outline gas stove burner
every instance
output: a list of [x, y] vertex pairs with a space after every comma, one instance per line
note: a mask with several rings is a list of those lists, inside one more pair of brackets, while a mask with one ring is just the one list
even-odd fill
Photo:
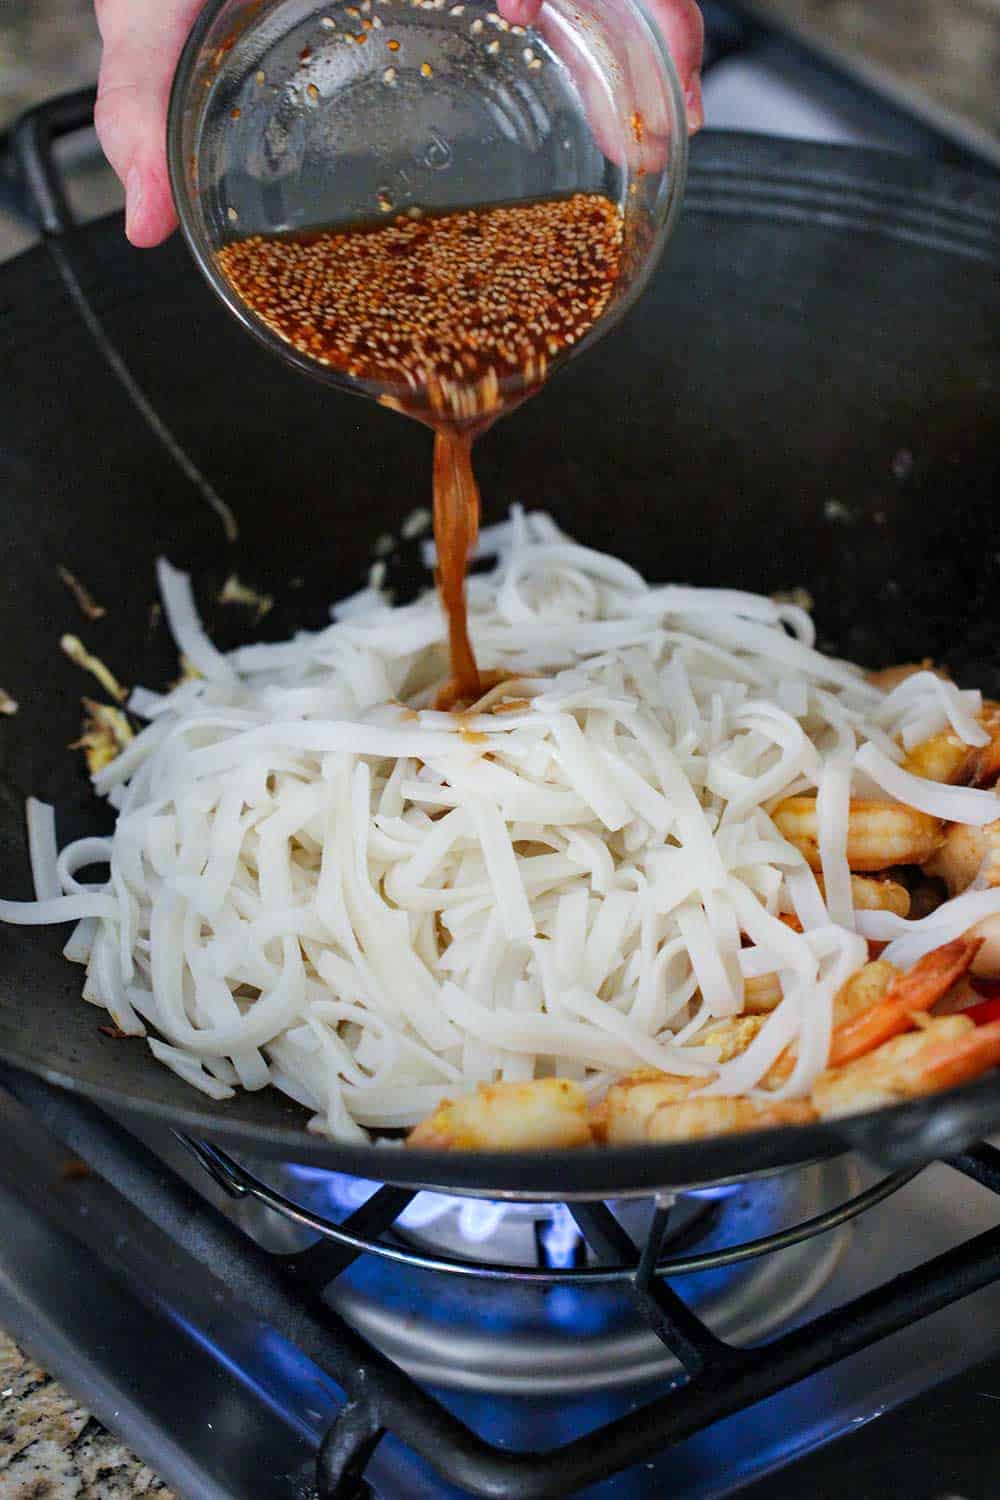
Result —
[[[591, 1202], [503, 1209], [281, 1165], [250, 1169], [220, 1151], [144, 1123], [140, 1139], [88, 1103], [29, 1077], [0, 1071], [19, 1103], [0, 1090], [0, 1133], [7, 1142], [0, 1175], [0, 1317], [180, 1492], [238, 1500], [356, 1497], [361, 1475], [384, 1500], [462, 1493], [512, 1500], [531, 1494], [667, 1494], [701, 1500], [790, 1464], [798, 1473], [805, 1451], [963, 1370], [979, 1385], [971, 1366], [995, 1348], [998, 1303], [1000, 1153], [983, 1144], [927, 1171], [878, 1178], [863, 1164], [825, 1161], [793, 1174], [644, 1204]], [[63, 1182], [67, 1147], [93, 1169]], [[834, 1493], [815, 1482], [780, 1494]]]
[[[473, 1250], [478, 1258], [500, 1267], [530, 1265], [534, 1260], [540, 1268], [564, 1269], [587, 1264], [586, 1243], [568, 1205], [561, 1203], [524, 1203], [462, 1198], [422, 1192], [396, 1222], [395, 1232], [400, 1239], [420, 1250], [444, 1251], [457, 1256]], [[689, 1195], [674, 1202], [663, 1250], [692, 1242], [701, 1226], [718, 1212], [713, 1199]], [[644, 1239], [651, 1221], [652, 1199], [612, 1201], [611, 1207], [633, 1238]]]
[[[647, 1325], [626, 1283], [524, 1285], [494, 1280], [469, 1282], [364, 1258], [329, 1288], [329, 1302], [363, 1335], [415, 1377], [440, 1387], [529, 1396], [565, 1394], [632, 1385], [682, 1372], [682, 1368]], [[756, 1340], [787, 1324], [817, 1296], [837, 1266], [848, 1230], [842, 1229], [747, 1263], [699, 1272], [679, 1280], [674, 1287], [719, 1336], [741, 1342]], [[787, 1176], [747, 1184], [712, 1195], [684, 1194], [673, 1201], [660, 1256], [712, 1251], [811, 1217], [850, 1196], [857, 1186], [851, 1165], [834, 1161]], [[471, 1254], [496, 1266], [533, 1263], [576, 1270], [595, 1260], [566, 1205], [477, 1205], [472, 1215], [463, 1200], [450, 1200], [451, 1207], [422, 1225], [396, 1224], [393, 1235], [421, 1250]], [[647, 1241], [657, 1201], [648, 1199], [608, 1204], [635, 1244]], [[489, 1235], [471, 1244], [468, 1234], [488, 1228]]]
[[[589, 1205], [500, 1202], [421, 1191], [406, 1204], [371, 1255], [362, 1256], [326, 1289], [326, 1299], [349, 1323], [410, 1374], [437, 1387], [511, 1395], [558, 1395], [631, 1385], [681, 1374], [681, 1365], [646, 1324], [624, 1272], [616, 1277], [586, 1243]], [[818, 1296], [838, 1265], [849, 1231], [844, 1223], [825, 1235], [803, 1233], [795, 1244], [779, 1240], [784, 1231], [834, 1215], [859, 1192], [856, 1167], [842, 1158], [770, 1178], [665, 1197], [610, 1202], [617, 1225], [639, 1246], [653, 1234], [655, 1214], [665, 1223], [658, 1256], [696, 1269], [678, 1279], [674, 1288], [718, 1336], [743, 1343], [758, 1340], [789, 1324]], [[311, 1168], [270, 1163], [254, 1168], [266, 1191], [336, 1231], [377, 1194], [377, 1184]], [[274, 1210], [252, 1194], [238, 1204], [239, 1223], [260, 1242], [290, 1252], [308, 1244], [300, 1225], [275, 1219]], [[198, 1158], [214, 1173], [246, 1170], [214, 1150], [197, 1147]], [[780, 1237], [774, 1252], [744, 1257], [748, 1240], [769, 1248]], [[441, 1270], [461, 1267], [484, 1274], [441, 1276]]]

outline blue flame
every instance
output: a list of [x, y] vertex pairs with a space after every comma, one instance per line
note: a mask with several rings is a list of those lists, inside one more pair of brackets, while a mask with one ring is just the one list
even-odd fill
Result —
[[[460, 1235], [471, 1245], [483, 1244], [493, 1236], [509, 1214], [530, 1215], [534, 1221], [546, 1221], [540, 1236], [549, 1265], [554, 1268], [566, 1268], [572, 1266], [581, 1237], [567, 1208], [561, 1204], [524, 1204], [465, 1197], [422, 1191], [415, 1196], [399, 1216], [397, 1223], [408, 1229], [423, 1229], [450, 1213], [455, 1214]], [[309, 1197], [321, 1199], [343, 1213], [353, 1212], [370, 1199], [379, 1188], [378, 1183], [338, 1173], [298, 1165], [287, 1168], [289, 1174], [311, 1189]]]
[[548, 1265], [553, 1268], [560, 1269], [572, 1267], [582, 1238], [569, 1210], [564, 1204], [545, 1205], [551, 1216], [539, 1235], [545, 1251]]

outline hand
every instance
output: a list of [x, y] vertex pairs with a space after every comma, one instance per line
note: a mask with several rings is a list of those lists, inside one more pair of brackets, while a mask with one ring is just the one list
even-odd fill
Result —
[[[94, 0], [103, 46], [95, 124], [104, 153], [126, 190], [126, 235], [135, 246], [147, 248], [161, 243], [176, 226], [165, 153], [167, 110], [171, 85], [179, 54], [203, 0]], [[703, 37], [702, 17], [694, 0], [651, 0], [652, 8], [673, 55], [685, 94], [690, 131], [695, 132], [703, 122], [699, 71]], [[533, 25], [542, 7], [542, 0], [499, 0], [499, 10], [512, 24]]]
[[166, 162], [166, 119], [171, 85], [176, 65], [191, 25], [202, 6], [202, 0], [95, 0], [96, 16], [103, 43], [103, 50], [94, 120], [100, 143], [126, 194], [126, 235], [136, 247], [151, 247], [163, 241], [177, 225]]

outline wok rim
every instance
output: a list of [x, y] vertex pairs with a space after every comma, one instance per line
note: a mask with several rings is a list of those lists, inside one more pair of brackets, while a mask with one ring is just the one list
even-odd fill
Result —
[[[848, 1116], [802, 1125], [782, 1125], [739, 1134], [722, 1134], [691, 1142], [509, 1152], [452, 1152], [411, 1149], [401, 1144], [347, 1145], [305, 1130], [308, 1111], [301, 1107], [302, 1125], [275, 1126], [248, 1122], [195, 1106], [183, 1108], [82, 1080], [0, 1047], [0, 1063], [89, 1101], [126, 1121], [151, 1122], [258, 1160], [270, 1160], [336, 1172], [386, 1185], [495, 1200], [557, 1202], [620, 1199], [733, 1185], [803, 1168], [857, 1150], [873, 1164], [892, 1171], [924, 1165], [955, 1153], [1000, 1123], [1000, 1069], [953, 1089]], [[732, 1167], [733, 1154], [745, 1156], [748, 1166]], [[693, 1157], [702, 1162], [702, 1169], [692, 1169]], [[949, 1106], [958, 1106], [958, 1118], [952, 1117]]]

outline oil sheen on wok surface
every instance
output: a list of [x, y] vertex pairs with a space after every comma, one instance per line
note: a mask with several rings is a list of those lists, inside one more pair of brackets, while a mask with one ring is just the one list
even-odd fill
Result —
[[[997, 286], [990, 268], [919, 245], [794, 222], [713, 214], [696, 175], [685, 224], [639, 315], [510, 423], [510, 443], [486, 438], [481, 457], [487, 521], [518, 496], [546, 505], [571, 530], [658, 575], [767, 590], [807, 583], [836, 649], [876, 664], [932, 651], [955, 664], [963, 680], [991, 689], [996, 560], [983, 546], [996, 479], [997, 416], [988, 391], [996, 369]], [[78, 396], [54, 426], [47, 360], [35, 327], [7, 319], [25, 379], [2, 393], [4, 426], [20, 436], [4, 463], [12, 516], [25, 522], [6, 538], [12, 584], [0, 604], [8, 642], [30, 602], [37, 627], [10, 656], [4, 684], [25, 706], [6, 732], [8, 786], [3, 891], [27, 896], [19, 800], [30, 791], [76, 811], [60, 821], [62, 837], [91, 825], [94, 815], [80, 770], [62, 748], [77, 733], [79, 678], [53, 652], [58, 633], [76, 625], [53, 567], [63, 559], [115, 610], [87, 642], [113, 659], [126, 680], [166, 681], [175, 664], [163, 638], [145, 644], [153, 552], [164, 551], [202, 578], [206, 602], [234, 565], [279, 599], [264, 633], [280, 638], [298, 623], [320, 624], [327, 599], [363, 581], [373, 535], [395, 526], [412, 493], [412, 472], [427, 472], [426, 437], [357, 402], [331, 397], [275, 369], [211, 306], [175, 245], [140, 263], [119, 251], [116, 225], [92, 231], [81, 273], [138, 377], [201, 467], [241, 515], [241, 542], [231, 551], [220, 542], [216, 520], [130, 413], [40, 257], [9, 272], [47, 304]], [[98, 1035], [53, 933], [3, 933], [5, 991], [32, 999], [32, 1011], [0, 1009], [0, 1045], [86, 1082], [233, 1131], [280, 1132], [282, 1149], [332, 1160], [344, 1155], [298, 1133], [299, 1112], [261, 1094], [217, 1108], [193, 1102], [181, 1084]], [[708, 142], [713, 170], [746, 164], [747, 146]], [[704, 1170], [742, 1170], [746, 1153], [700, 1148]], [[208, 608], [208, 626], [235, 641], [245, 624]], [[753, 147], [749, 165], [780, 166], [775, 148]], [[53, 685], [44, 703], [26, 689], [41, 676]], [[799, 1152], [829, 1137], [805, 1131]], [[831, 164], [823, 152], [806, 162], [818, 171]], [[51, 496], [51, 508], [39, 517], [38, 495]], [[771, 1160], [792, 1148], [770, 1141]], [[149, 580], [125, 591], [122, 578]], [[736, 257], [748, 274], [732, 278]]]

